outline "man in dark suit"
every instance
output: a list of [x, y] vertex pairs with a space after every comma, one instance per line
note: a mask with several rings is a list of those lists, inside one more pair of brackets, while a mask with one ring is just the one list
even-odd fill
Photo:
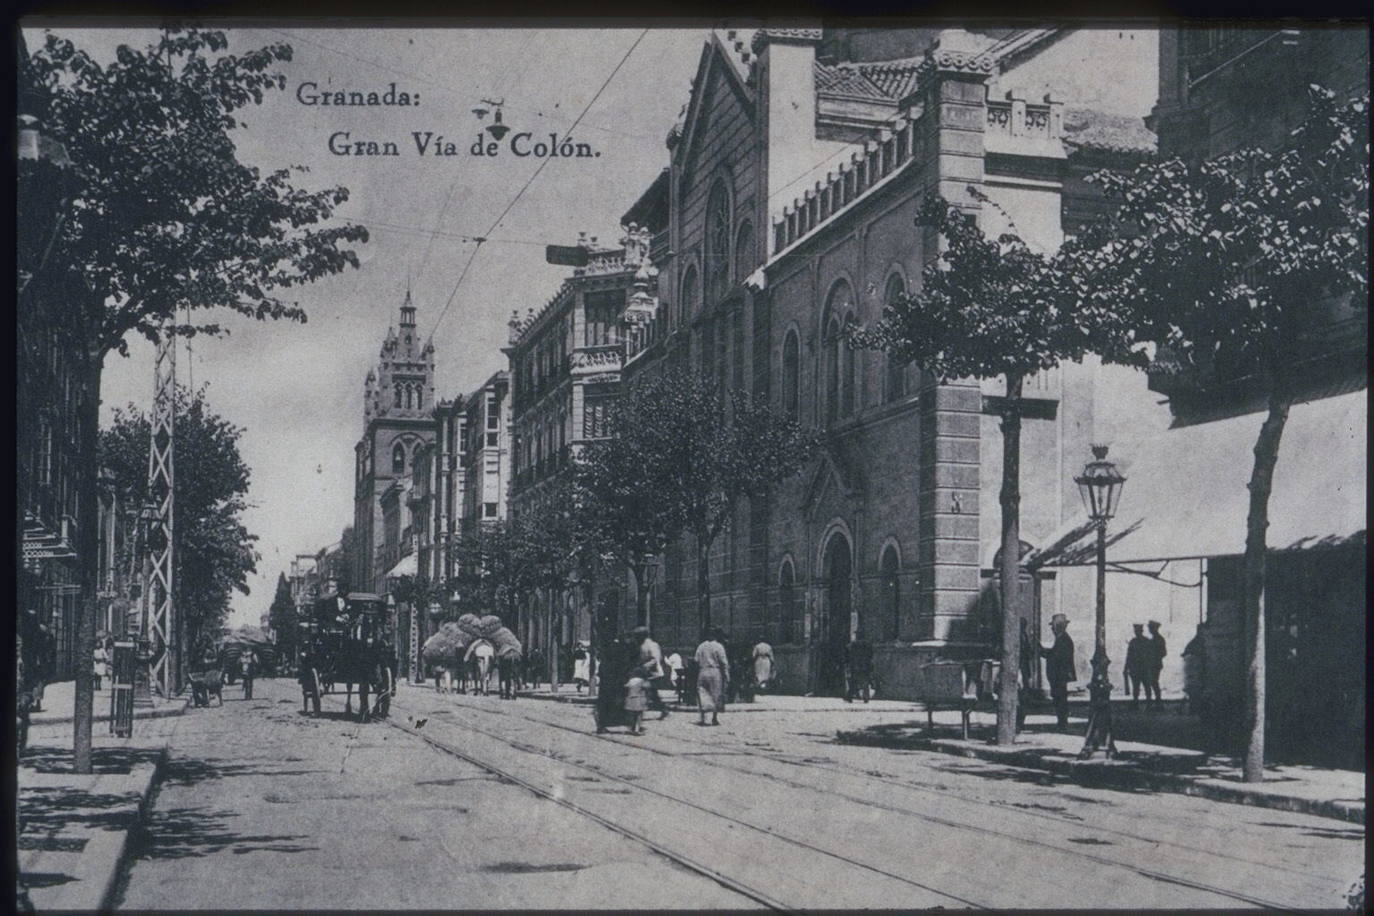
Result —
[[1054, 643], [1047, 649], [1041, 646], [1041, 652], [1046, 661], [1046, 674], [1060, 729], [1065, 730], [1068, 724], [1068, 684], [1077, 680], [1073, 641], [1066, 632], [1068, 620], [1064, 614], [1055, 614], [1051, 620], [1051, 628], [1054, 635]]

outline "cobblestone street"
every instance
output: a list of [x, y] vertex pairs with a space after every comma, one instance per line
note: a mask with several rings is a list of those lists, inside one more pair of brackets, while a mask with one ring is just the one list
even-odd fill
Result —
[[1355, 824], [1171, 795], [1058, 785], [1049, 775], [974, 760], [833, 743], [836, 728], [911, 717], [893, 709], [727, 713], [719, 729], [700, 729], [688, 710], [648, 724], [646, 736], [592, 735], [590, 711], [581, 705], [445, 695], [403, 686], [388, 722], [355, 723], [332, 696], [321, 719], [302, 715], [294, 682], [260, 681], [257, 699], [244, 702], [231, 690], [224, 708], [187, 711], [173, 738], [166, 775], [120, 894], [120, 907], [254, 908], [605, 907], [797, 907], [822, 898], [838, 906], [1112, 907], [1336, 906], [1363, 866], [1364, 830]]

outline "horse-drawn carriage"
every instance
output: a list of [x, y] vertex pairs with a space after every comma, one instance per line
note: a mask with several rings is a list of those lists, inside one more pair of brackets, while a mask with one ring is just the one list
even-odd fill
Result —
[[[312, 707], [319, 714], [322, 695], [339, 692], [336, 688], [342, 683], [346, 696], [346, 713], [351, 713], [353, 688], [357, 686], [360, 719], [364, 721], [373, 714], [386, 716], [395, 690], [393, 644], [389, 615], [384, 599], [373, 593], [351, 592], [346, 594], [329, 594], [315, 601], [312, 618], [301, 623], [300, 636], [303, 651], [298, 675], [307, 712]], [[377, 699], [369, 706], [371, 696]]]

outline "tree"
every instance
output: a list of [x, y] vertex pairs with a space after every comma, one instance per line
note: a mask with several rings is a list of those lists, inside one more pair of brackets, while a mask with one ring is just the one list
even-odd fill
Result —
[[632, 545], [635, 557], [674, 534], [691, 533], [696, 543], [699, 619], [703, 628], [711, 624], [709, 570], [710, 547], [727, 526], [743, 498], [763, 498], [773, 484], [800, 474], [814, 450], [817, 439], [791, 418], [771, 410], [766, 400], [733, 390], [723, 394], [705, 377], [670, 371], [627, 386], [612, 416], [613, 443], [594, 460], [611, 464], [645, 486], [652, 502], [636, 501], [633, 494], [608, 482], [598, 488], [606, 496], [613, 523], [612, 541]]
[[[89, 505], [95, 505], [100, 371], [108, 351], [125, 352], [131, 330], [155, 341], [163, 334], [220, 333], [217, 323], [176, 323], [178, 313], [224, 308], [259, 319], [306, 319], [302, 309], [277, 293], [360, 265], [351, 243], [367, 241], [367, 230], [355, 224], [322, 226], [349, 194], [343, 186], [307, 192], [291, 183], [300, 167], [266, 173], [238, 161], [231, 131], [243, 126], [236, 113], [287, 83], [273, 65], [292, 58], [289, 44], [275, 44], [240, 55], [220, 54], [229, 46], [223, 31], [164, 29], [157, 42], [141, 50], [120, 45], [114, 61], [102, 66], [68, 40], [49, 33], [43, 47], [28, 57], [28, 71], [49, 100], [47, 126], [71, 158], [72, 186], [57, 233], [44, 257], [53, 290], [75, 282], [84, 295], [50, 295], [52, 307], [60, 307], [86, 369], [90, 404], [82, 421], [81, 452], [88, 457], [82, 490]], [[88, 676], [76, 678], [74, 769], [90, 773], [93, 684]], [[89, 659], [95, 643], [96, 564], [86, 564], [76, 654]], [[93, 524], [82, 529], [81, 555], [94, 556], [98, 545]]]
[[[886, 350], [894, 360], [911, 361], [940, 378], [1005, 379], [1005, 395], [998, 403], [1003, 441], [1003, 466], [1000, 492], [1001, 534], [999, 581], [1002, 612], [1001, 673], [997, 719], [997, 744], [1012, 744], [1015, 738], [1019, 663], [1018, 588], [1020, 549], [1019, 512], [1019, 468], [1023, 383], [1027, 376], [1082, 356], [1089, 348], [1110, 349], [1109, 329], [1082, 306], [1060, 256], [1035, 251], [1013, 230], [993, 239], [985, 236], [974, 215], [935, 195], [923, 201], [915, 224], [936, 230], [947, 245], [939, 256], [924, 266], [921, 287], [885, 306], [882, 318], [871, 329], [850, 332], [855, 345]], [[997, 206], [972, 185], [968, 193], [979, 205]]]
[[284, 573], [279, 573], [273, 600], [269, 610], [269, 625], [276, 634], [275, 642], [278, 648], [278, 658], [282, 660], [295, 658], [297, 619], [296, 607], [289, 584]]
[[[177, 444], [173, 528], [176, 539], [175, 605], [191, 644], [213, 639], [228, 615], [232, 592], [249, 593], [248, 576], [255, 572], [258, 555], [252, 545], [258, 538], [246, 530], [239, 517], [245, 508], [250, 475], [237, 447], [242, 430], [212, 412], [206, 403], [204, 386], [193, 394], [178, 386], [174, 433]], [[110, 469], [116, 491], [123, 505], [140, 506], [147, 501], [147, 470], [150, 446], [150, 419], [133, 404], [124, 409], [116, 409], [111, 427], [101, 432], [99, 458], [101, 466]], [[285, 579], [278, 584], [278, 598]]]
[[1132, 174], [1098, 173], [1092, 178], [1119, 207], [1114, 220], [1087, 233], [1079, 250], [1076, 281], [1094, 309], [1118, 316], [1140, 343], [1154, 345], [1154, 368], [1253, 379], [1266, 400], [1266, 416], [1254, 445], [1242, 580], [1242, 615], [1248, 626], [1246, 782], [1263, 780], [1265, 685], [1265, 586], [1269, 497], [1282, 434], [1299, 382], [1298, 358], [1311, 352], [1310, 332], [1328, 322], [1323, 310], [1339, 299], [1351, 310], [1368, 310], [1369, 94], [1341, 104], [1332, 92], [1313, 86], [1310, 113], [1280, 152], [1246, 149], [1191, 166], [1179, 160], [1139, 166]]

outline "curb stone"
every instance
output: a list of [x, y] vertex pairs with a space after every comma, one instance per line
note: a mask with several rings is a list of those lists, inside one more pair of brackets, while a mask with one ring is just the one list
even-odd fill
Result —
[[[901, 742], [901, 749], [922, 750], [982, 760], [1051, 773], [1082, 785], [1121, 788], [1140, 788], [1206, 798], [1218, 801], [1319, 816], [1363, 825], [1367, 823], [1364, 804], [1327, 799], [1312, 799], [1257, 791], [1213, 778], [1193, 778], [1178, 774], [1143, 771], [1125, 764], [1074, 760], [1058, 756], [1047, 758], [1041, 751], [1027, 750], [999, 751], [934, 739], [906, 739]], [[876, 739], [853, 732], [839, 731], [836, 736], [840, 743], [877, 747], [895, 747], [891, 740]]]

